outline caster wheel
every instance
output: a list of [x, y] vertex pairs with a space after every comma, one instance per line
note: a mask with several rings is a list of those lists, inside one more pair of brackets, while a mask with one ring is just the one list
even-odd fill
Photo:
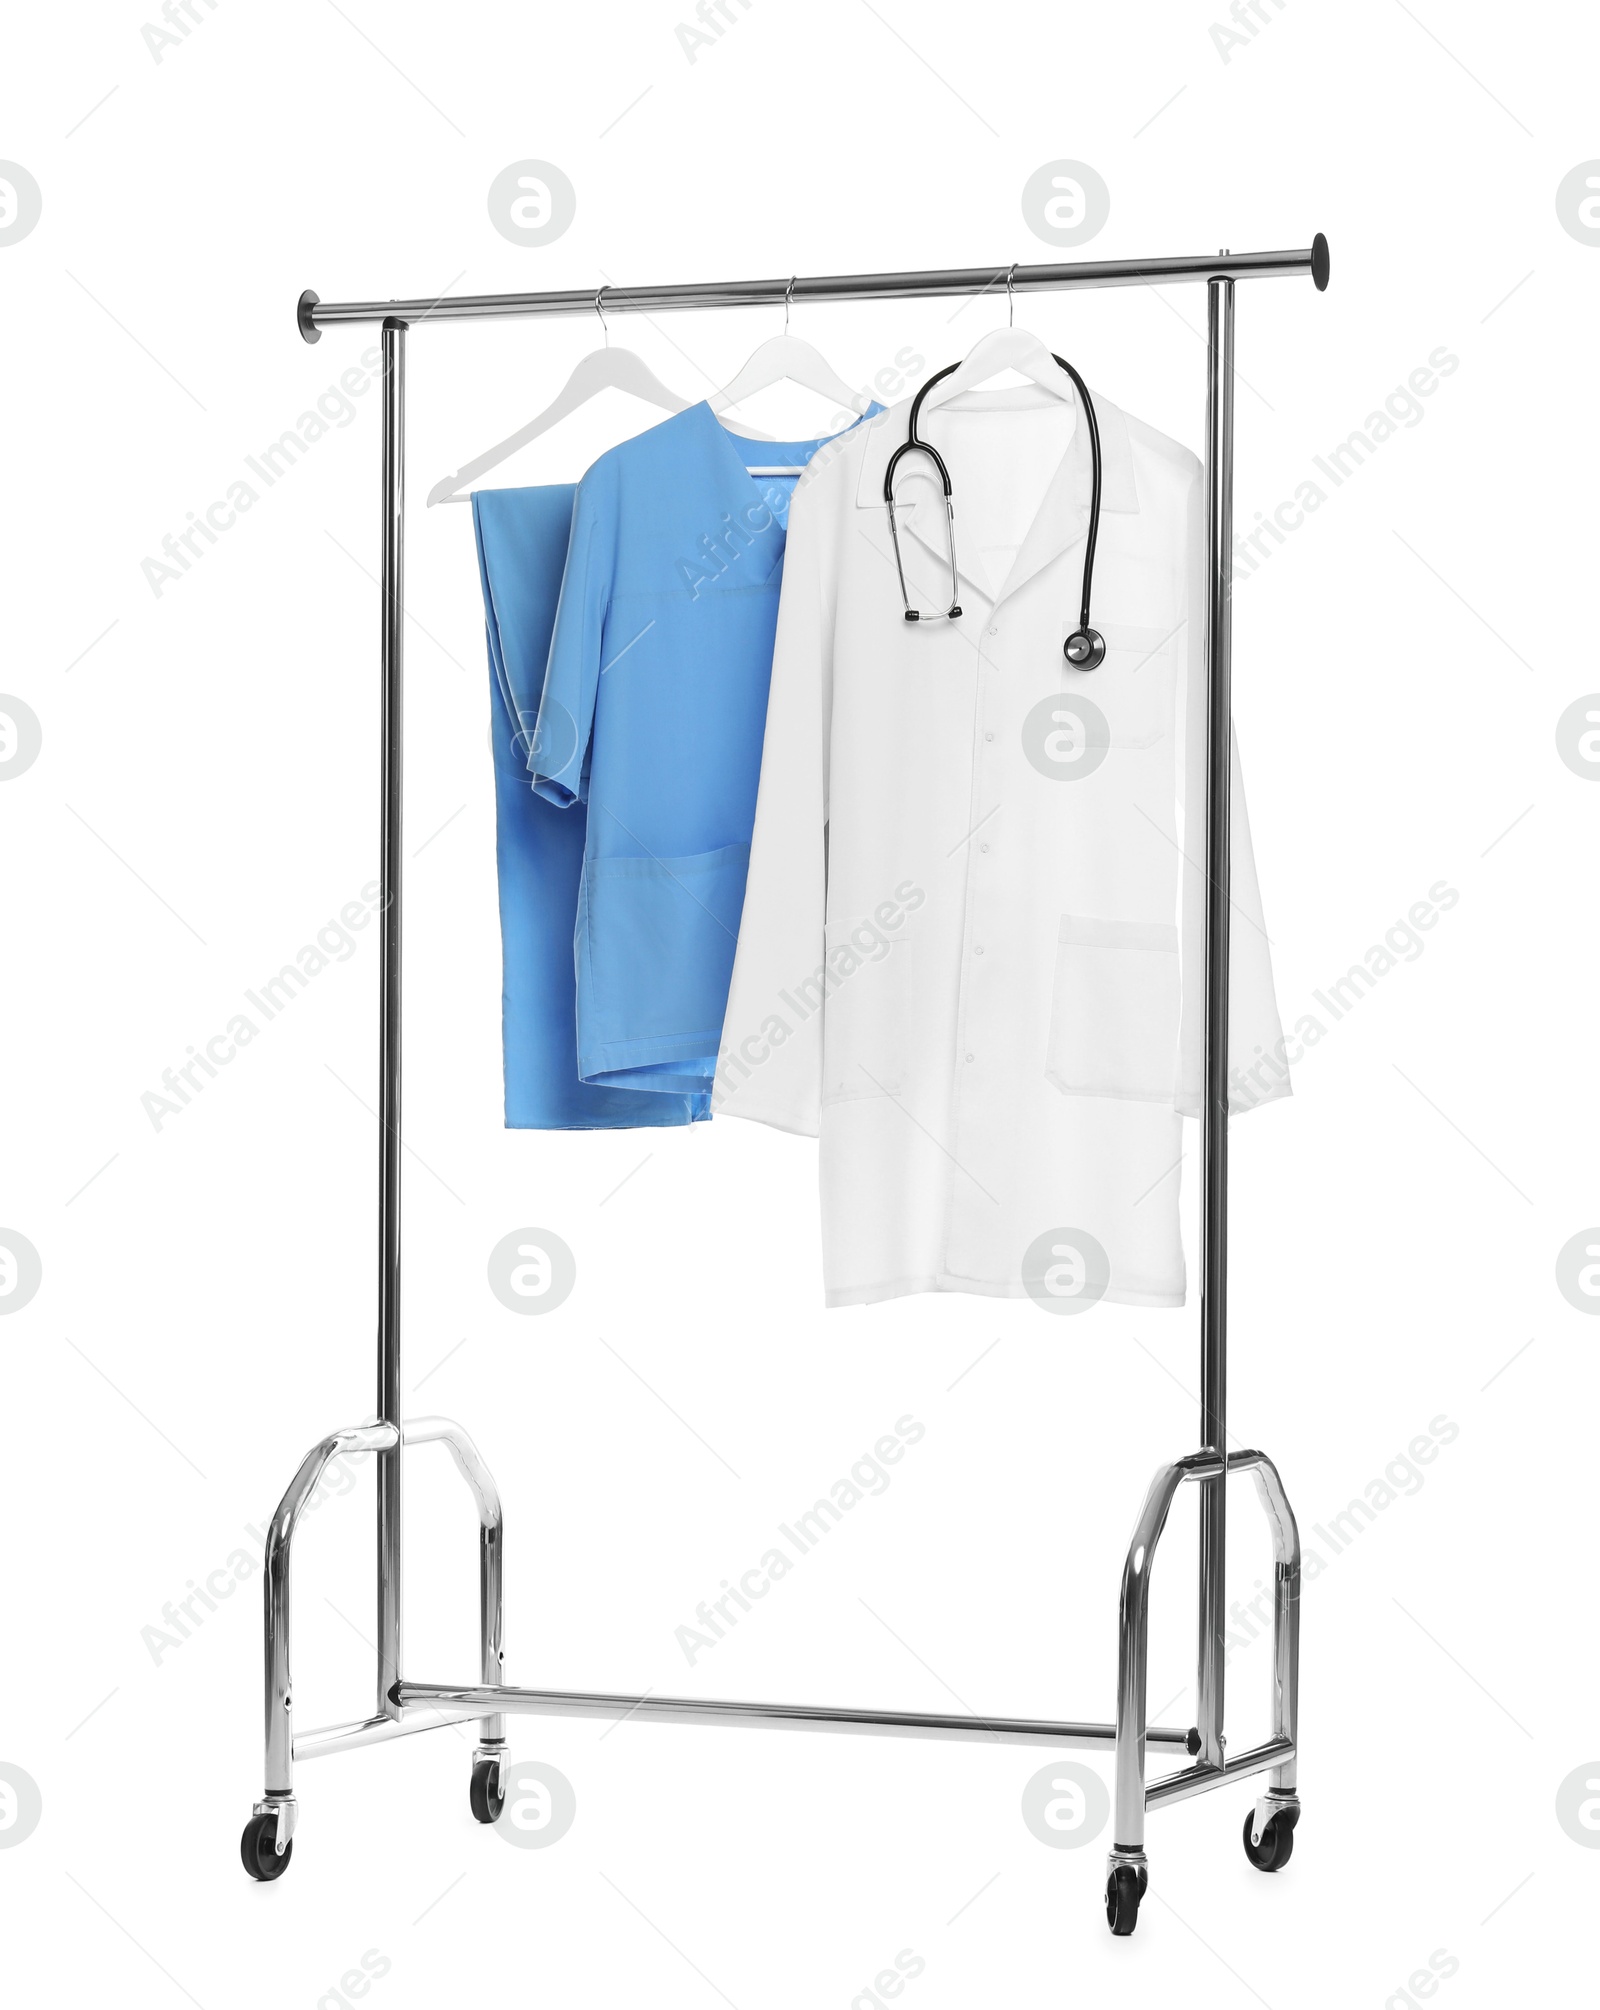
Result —
[[498, 1820], [504, 1806], [504, 1793], [499, 1784], [500, 1766], [496, 1760], [479, 1760], [474, 1763], [470, 1784], [470, 1803], [473, 1818], [481, 1824], [491, 1825]]
[[241, 1840], [241, 1858], [246, 1872], [257, 1881], [274, 1881], [289, 1868], [293, 1848], [292, 1839], [280, 1856], [276, 1849], [277, 1819], [274, 1813], [254, 1815], [244, 1829]]
[[1108, 1874], [1106, 1889], [1106, 1911], [1109, 1928], [1114, 1936], [1125, 1937], [1132, 1934], [1137, 1923], [1139, 1905], [1148, 1885], [1148, 1873], [1128, 1865], [1119, 1865]]
[[1292, 1853], [1294, 1828], [1298, 1818], [1298, 1809], [1282, 1809], [1274, 1814], [1263, 1829], [1259, 1843], [1253, 1841], [1254, 1809], [1246, 1815], [1243, 1830], [1243, 1842], [1246, 1855], [1253, 1866], [1264, 1872], [1275, 1872], [1287, 1865]]

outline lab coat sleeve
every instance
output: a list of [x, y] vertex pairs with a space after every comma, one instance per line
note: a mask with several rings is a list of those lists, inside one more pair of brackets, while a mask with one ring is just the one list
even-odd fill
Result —
[[606, 614], [612, 593], [617, 539], [619, 474], [614, 460], [603, 456], [579, 484], [536, 730], [528, 760], [533, 789], [562, 808], [587, 799], [590, 746], [599, 678], [603, 667]]
[[831, 705], [834, 592], [828, 558], [839, 483], [801, 484], [792, 502], [748, 878], [713, 1099], [713, 1112], [745, 1117], [810, 1137], [819, 1132], [825, 1007], [808, 1008], [807, 982], [823, 967], [825, 944], [827, 774]]
[[[1204, 1066], [1206, 890], [1206, 778], [1205, 547], [1203, 489], [1197, 463], [1187, 520], [1186, 549], [1188, 601], [1187, 650], [1180, 693], [1178, 755], [1183, 838], [1181, 951], [1182, 999], [1177, 1107], [1182, 1115], [1198, 1117], [1202, 1111]], [[1229, 1020], [1230, 1114], [1236, 1115], [1292, 1094], [1274, 986], [1270, 950], [1253, 853], [1236, 735], [1230, 744], [1230, 1016]]]

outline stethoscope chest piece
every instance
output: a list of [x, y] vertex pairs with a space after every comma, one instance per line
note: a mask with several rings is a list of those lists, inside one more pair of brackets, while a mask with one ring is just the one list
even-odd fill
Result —
[[1068, 636], [1064, 644], [1063, 653], [1068, 663], [1081, 671], [1092, 671], [1102, 663], [1106, 654], [1106, 644], [1100, 633], [1091, 627], [1079, 627]]

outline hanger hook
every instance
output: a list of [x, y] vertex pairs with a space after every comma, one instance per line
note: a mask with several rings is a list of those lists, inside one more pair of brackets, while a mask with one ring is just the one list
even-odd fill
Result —
[[1014, 261], [1007, 273], [1008, 315], [1008, 326], [1014, 326], [1014, 294], [1013, 281], [1017, 266]]
[[789, 332], [790, 309], [796, 276], [792, 275], [787, 287], [784, 300], [785, 314], [784, 333], [786, 337]]
[[603, 310], [603, 294], [607, 290], [606, 285], [602, 284], [597, 289], [595, 297], [595, 309], [600, 319], [604, 336], [605, 346], [609, 348], [609, 327]]

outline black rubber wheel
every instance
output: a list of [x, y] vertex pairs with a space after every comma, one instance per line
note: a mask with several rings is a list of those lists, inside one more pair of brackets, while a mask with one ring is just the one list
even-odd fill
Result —
[[1294, 1829], [1298, 1818], [1298, 1809], [1283, 1809], [1274, 1814], [1263, 1829], [1259, 1843], [1253, 1841], [1254, 1809], [1244, 1817], [1243, 1842], [1246, 1855], [1253, 1866], [1264, 1872], [1278, 1872], [1288, 1863], [1292, 1854]]
[[254, 1815], [244, 1828], [241, 1840], [241, 1858], [246, 1872], [257, 1881], [272, 1881], [283, 1875], [291, 1861], [293, 1845], [291, 1839], [280, 1856], [276, 1849], [277, 1819], [274, 1813]]
[[504, 1806], [504, 1793], [499, 1784], [500, 1766], [496, 1760], [479, 1760], [474, 1763], [470, 1784], [470, 1803], [473, 1818], [481, 1824], [491, 1825], [498, 1820]]
[[1137, 1871], [1130, 1865], [1118, 1865], [1109, 1873], [1106, 1888], [1106, 1912], [1108, 1925], [1113, 1936], [1124, 1937], [1132, 1934], [1137, 1923], [1139, 1905], [1147, 1887], [1147, 1872]]

